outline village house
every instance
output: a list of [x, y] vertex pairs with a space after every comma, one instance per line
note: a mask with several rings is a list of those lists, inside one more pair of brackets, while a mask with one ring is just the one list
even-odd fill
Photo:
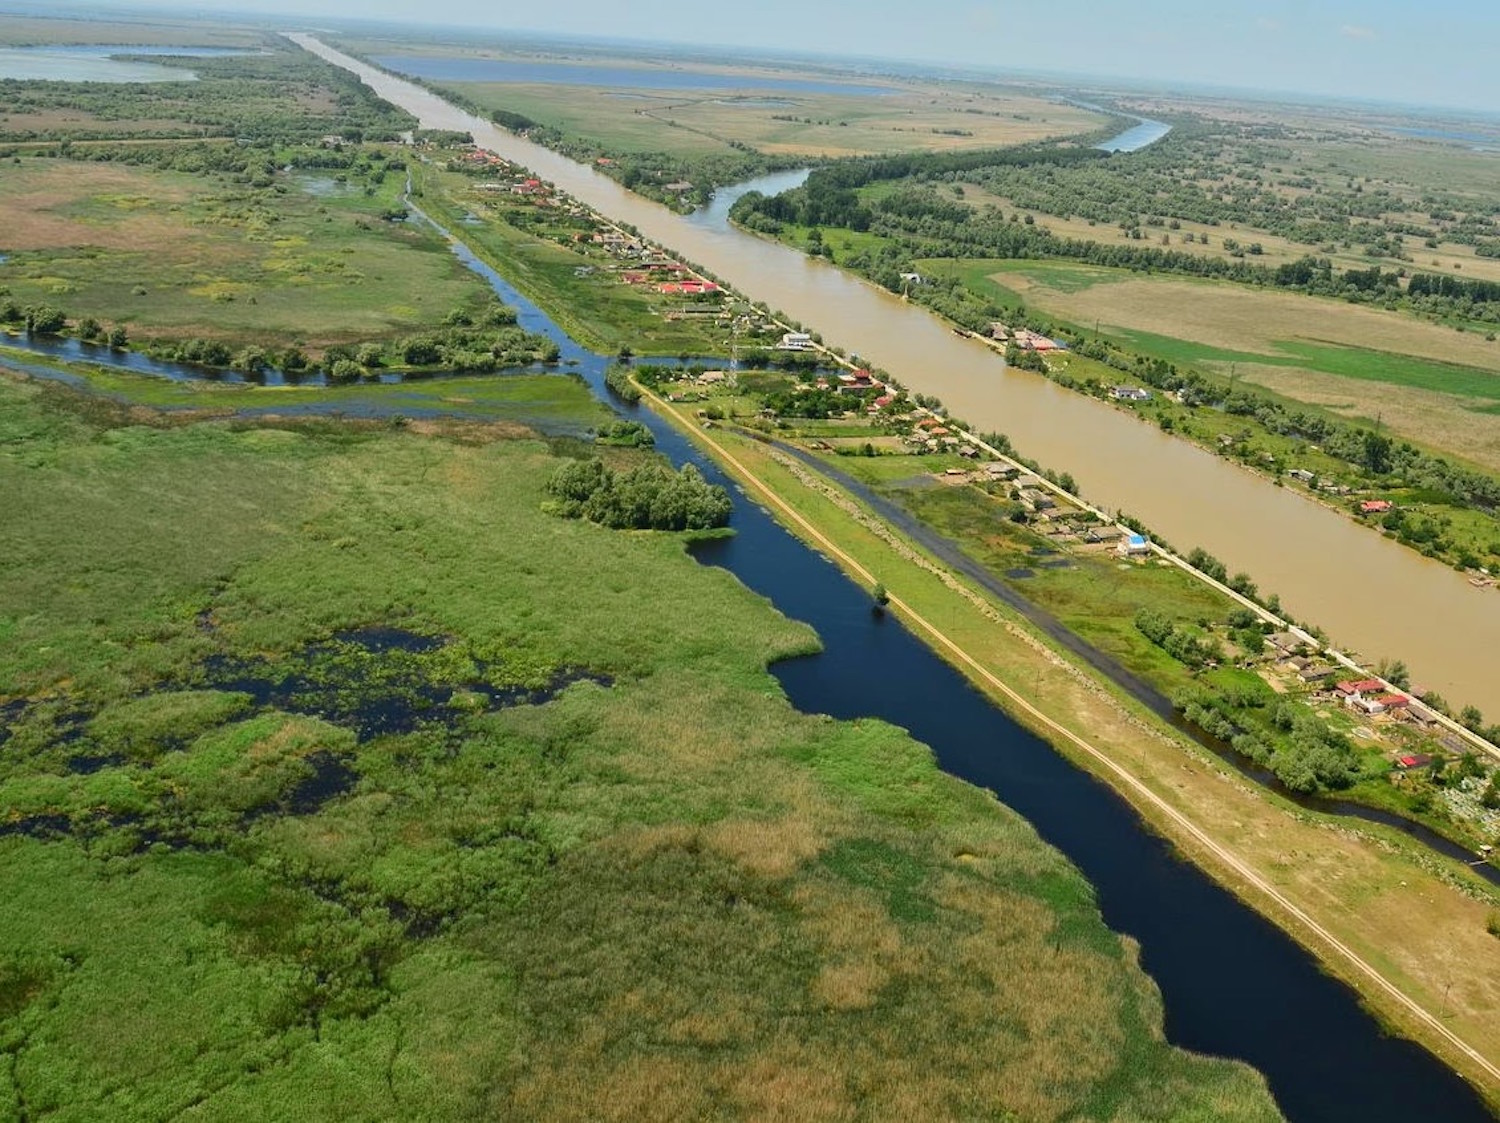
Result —
[[1361, 515], [1369, 515], [1386, 513], [1392, 510], [1393, 505], [1390, 501], [1381, 499], [1365, 501], [1359, 504], [1359, 511]]
[[1294, 633], [1289, 631], [1275, 632], [1265, 638], [1280, 658], [1284, 658], [1293, 655], [1304, 646], [1304, 641]]
[[1117, 548], [1119, 555], [1126, 557], [1148, 556], [1151, 552], [1150, 543], [1143, 535], [1136, 533], [1131, 533], [1119, 543]]
[[1110, 524], [1092, 526], [1085, 531], [1083, 537], [1088, 542], [1098, 544], [1117, 542], [1125, 535], [1125, 531], [1118, 526]]
[[1017, 329], [1013, 334], [1012, 341], [1021, 349], [1042, 353], [1067, 349], [1062, 343], [1027, 329]]
[[1054, 508], [1057, 504], [1047, 493], [1035, 488], [1022, 489], [1020, 495], [1021, 501], [1035, 511], [1042, 511]]
[[1289, 469], [1286, 474], [1290, 477], [1304, 483], [1310, 483], [1316, 479], [1315, 473], [1305, 469], [1297, 468], [1295, 469]]
[[812, 341], [810, 333], [800, 332], [788, 332], [783, 335], [777, 348], [784, 350], [802, 351], [812, 347]]
[[1114, 399], [1124, 401], [1144, 402], [1152, 400], [1153, 395], [1149, 390], [1140, 387], [1116, 386], [1111, 389], [1111, 395]]

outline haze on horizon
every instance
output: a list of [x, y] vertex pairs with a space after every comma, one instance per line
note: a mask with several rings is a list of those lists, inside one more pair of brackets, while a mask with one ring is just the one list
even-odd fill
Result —
[[[224, 14], [283, 15], [303, 23], [317, 17], [450, 25], [478, 30], [611, 38], [802, 53], [1082, 76], [1340, 97], [1500, 113], [1500, 6], [1478, 0], [1432, 0], [1420, 6], [1401, 0], [1238, 0], [1211, 6], [1196, 0], [1061, 0], [1046, 7], [1009, 0], [964, 0], [951, 6], [916, 6], [896, 0], [830, 0], [814, 5], [796, 0], [755, 0], [754, 4], [685, 7], [669, 0], [555, 0], [545, 5], [518, 5], [502, 13], [485, 0], [335, 0], [219, 0], [211, 8]], [[93, 0], [92, 8], [163, 12], [160, 0]]]

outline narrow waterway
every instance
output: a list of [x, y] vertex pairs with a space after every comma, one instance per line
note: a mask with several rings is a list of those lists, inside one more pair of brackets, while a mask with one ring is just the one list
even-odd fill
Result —
[[1090, 501], [1138, 517], [1182, 550], [1201, 545], [1235, 571], [1249, 571], [1262, 590], [1279, 594], [1289, 613], [1322, 626], [1338, 645], [1369, 657], [1401, 657], [1424, 687], [1441, 692], [1450, 702], [1473, 703], [1500, 716], [1500, 594], [1471, 587], [1462, 575], [1378, 535], [1291, 489], [1275, 488], [1261, 478], [1094, 399], [1059, 388], [1039, 375], [1009, 369], [984, 344], [957, 337], [936, 318], [823, 262], [701, 216], [685, 217], [633, 194], [597, 171], [506, 132], [424, 90], [298, 34], [300, 45], [355, 72], [382, 96], [415, 114], [426, 126], [470, 131], [482, 145], [526, 166], [605, 215], [627, 223], [723, 277], [742, 292], [814, 327], [826, 339], [888, 370], [913, 390], [936, 395], [977, 429], [1006, 432], [1025, 455], [1073, 475]]

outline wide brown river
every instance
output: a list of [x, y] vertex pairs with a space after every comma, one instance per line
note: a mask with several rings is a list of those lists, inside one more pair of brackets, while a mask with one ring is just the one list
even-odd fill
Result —
[[533, 170], [576, 198], [721, 276], [753, 300], [762, 301], [819, 331], [826, 340], [885, 369], [914, 391], [932, 394], [978, 429], [1005, 432], [1023, 454], [1075, 477], [1083, 494], [1095, 504], [1137, 516], [1181, 550], [1202, 546], [1233, 570], [1249, 572], [1262, 591], [1278, 593], [1288, 613], [1325, 629], [1336, 645], [1374, 659], [1388, 657], [1406, 660], [1417, 686], [1438, 691], [1452, 703], [1473, 703], [1500, 720], [1500, 591], [1475, 589], [1462, 575], [1394, 543], [1290, 489], [1284, 489], [1098, 401], [1063, 389], [1030, 372], [1013, 370], [981, 343], [957, 337], [934, 316], [814, 258], [714, 222], [694, 221], [629, 192], [604, 175], [474, 117], [421, 87], [378, 71], [307, 36], [293, 35], [301, 46], [356, 73], [384, 98], [414, 114], [427, 127], [470, 131], [481, 145]]

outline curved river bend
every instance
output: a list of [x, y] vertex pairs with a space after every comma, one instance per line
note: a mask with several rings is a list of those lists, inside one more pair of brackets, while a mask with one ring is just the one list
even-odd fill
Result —
[[[945, 771], [994, 792], [1073, 862], [1095, 887], [1106, 924], [1140, 941], [1142, 965], [1162, 990], [1168, 1040], [1187, 1049], [1244, 1060], [1264, 1072], [1283, 1111], [1297, 1123], [1357, 1118], [1363, 1123], [1406, 1123], [1421, 1118], [1456, 1123], [1494, 1123], [1476, 1093], [1437, 1059], [1410, 1041], [1386, 1036], [1346, 985], [1324, 974], [1296, 942], [1174, 854], [1172, 846], [1147, 830], [1127, 802], [1007, 716], [893, 618], [872, 615], [869, 593], [742, 496], [735, 504], [733, 537], [700, 543], [692, 551], [701, 563], [723, 566], [785, 614], [812, 624], [826, 646], [821, 655], [779, 663], [771, 668], [798, 709], [845, 718], [877, 716], [905, 728], [932, 748]], [[454, 251], [518, 311], [521, 326], [552, 337], [600, 398], [652, 430], [659, 451], [678, 464], [691, 460], [711, 482], [737, 486], [663, 419], [644, 407], [614, 400], [603, 383], [608, 358], [585, 351], [488, 266], [457, 242]]]
[[1325, 628], [1337, 643], [1374, 658], [1404, 659], [1422, 685], [1453, 701], [1500, 709], [1500, 594], [1473, 589], [1460, 574], [1390, 541], [1290, 489], [1281, 489], [1185, 441], [1173, 438], [1104, 403], [1060, 388], [1039, 375], [1006, 369], [1001, 359], [981, 343], [957, 337], [931, 314], [790, 248], [731, 229], [713, 213], [687, 218], [633, 194], [600, 173], [464, 112], [430, 91], [377, 70], [302, 34], [298, 44], [356, 73], [380, 95], [416, 115], [424, 126], [469, 131], [480, 144], [535, 171], [574, 197], [710, 269], [747, 295], [812, 326], [826, 338], [884, 368], [913, 390], [935, 395], [980, 430], [1005, 431], [1025, 454], [1050, 467], [1071, 472], [1092, 502], [1135, 515], [1183, 550], [1202, 545], [1234, 571], [1249, 571], [1263, 591], [1278, 593], [1288, 611]]

